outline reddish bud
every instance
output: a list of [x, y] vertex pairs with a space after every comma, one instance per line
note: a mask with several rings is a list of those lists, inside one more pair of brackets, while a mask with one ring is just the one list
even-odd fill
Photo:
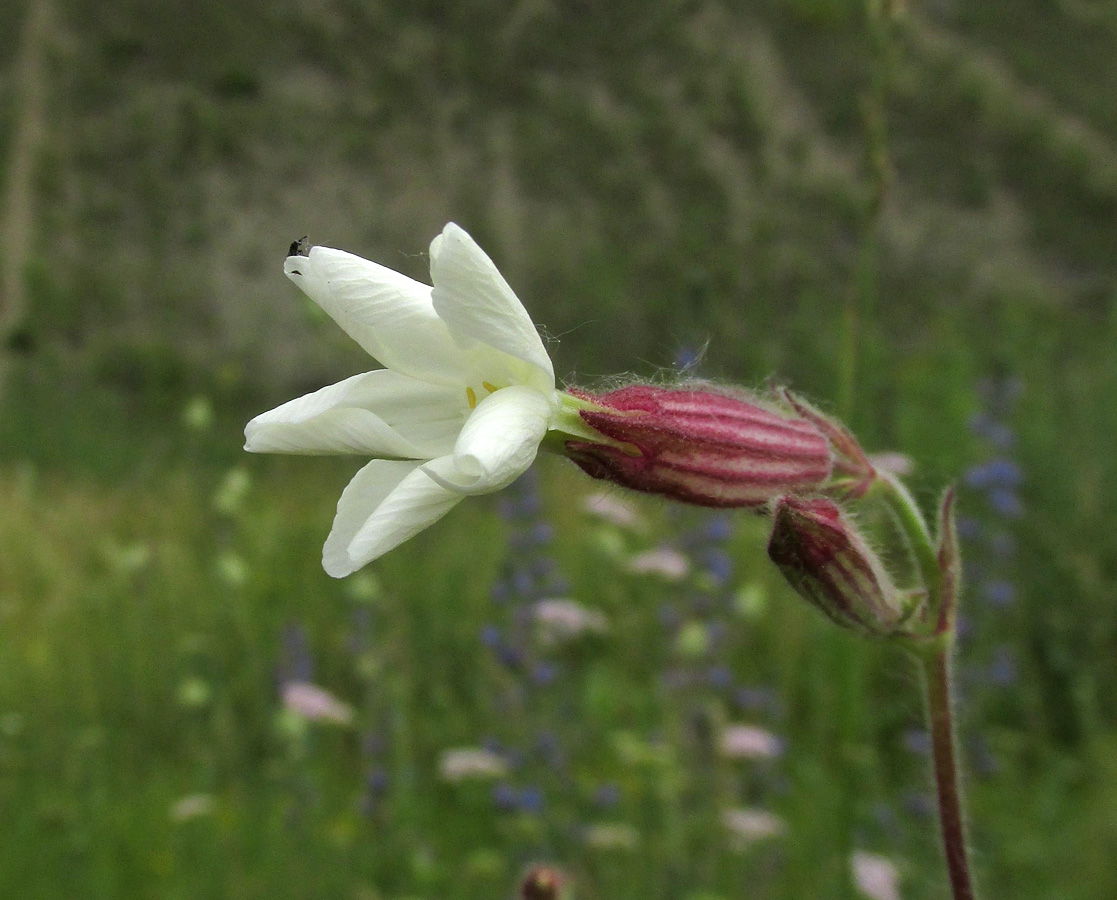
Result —
[[824, 433], [805, 419], [783, 414], [740, 397], [711, 390], [636, 385], [597, 396], [582, 393], [575, 395], [594, 406], [580, 411], [581, 419], [612, 442], [567, 441], [566, 452], [587, 474], [639, 491], [666, 496], [676, 500], [710, 507], [760, 507], [783, 493], [816, 490], [830, 477], [832, 452]]
[[833, 501], [823, 498], [782, 497], [775, 503], [773, 531], [768, 546], [769, 556], [795, 590], [837, 623], [861, 633], [880, 636], [894, 634], [901, 619], [899, 595], [879, 558], [853, 524]]
[[550, 865], [535, 865], [529, 869], [521, 882], [520, 889], [520, 897], [524, 900], [559, 900], [564, 894], [565, 878], [559, 870]]
[[834, 475], [842, 481], [847, 488], [847, 496], [854, 498], [864, 495], [876, 477], [875, 467], [854, 436], [842, 423], [826, 415], [802, 398], [785, 387], [777, 388], [778, 396], [800, 416], [814, 425], [824, 434], [833, 449], [834, 459]]

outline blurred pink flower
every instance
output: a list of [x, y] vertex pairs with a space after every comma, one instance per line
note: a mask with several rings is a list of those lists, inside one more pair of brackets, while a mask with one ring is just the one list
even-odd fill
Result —
[[602, 613], [585, 607], [574, 600], [556, 598], [537, 601], [532, 611], [538, 627], [538, 634], [542, 643], [552, 645], [576, 638], [586, 634], [604, 634], [608, 629], [608, 621]]
[[883, 856], [858, 851], [851, 856], [851, 868], [855, 884], [860, 893], [871, 900], [900, 900], [899, 883], [899, 873], [895, 863]]
[[720, 751], [723, 756], [730, 759], [769, 759], [779, 757], [782, 752], [782, 744], [777, 736], [762, 728], [750, 725], [739, 724], [727, 726], [720, 737]]
[[757, 808], [735, 808], [724, 811], [722, 819], [723, 823], [734, 837], [745, 843], [752, 842], [783, 835], [786, 830], [786, 824], [781, 818], [765, 810]]
[[681, 581], [689, 574], [690, 564], [688, 558], [680, 552], [672, 548], [666, 547], [661, 547], [635, 555], [629, 559], [627, 566], [628, 570], [636, 574], [645, 574], [657, 576], [667, 581]]
[[635, 505], [614, 493], [606, 491], [602, 491], [587, 496], [583, 501], [584, 509], [590, 514], [619, 527], [635, 531], [642, 531], [646, 523]]
[[440, 776], [446, 781], [454, 783], [469, 779], [497, 778], [507, 773], [507, 764], [502, 757], [484, 748], [469, 747], [447, 749], [442, 753], [439, 763]]
[[343, 725], [349, 724], [353, 717], [352, 708], [322, 688], [308, 682], [288, 681], [281, 686], [281, 694], [283, 705], [289, 711], [311, 722], [326, 722]]
[[214, 798], [207, 794], [193, 794], [182, 797], [172, 805], [168, 814], [173, 822], [186, 822], [210, 814], [214, 809]]
[[908, 455], [895, 451], [884, 451], [877, 453], [869, 454], [868, 459], [874, 468], [887, 471], [898, 477], [904, 477], [911, 474], [914, 470], [915, 466], [914, 460]]

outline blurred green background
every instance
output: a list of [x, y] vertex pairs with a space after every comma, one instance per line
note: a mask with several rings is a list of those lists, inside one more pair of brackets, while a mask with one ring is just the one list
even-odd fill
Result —
[[[782, 378], [848, 420], [869, 448], [910, 455], [915, 492], [928, 508], [946, 483], [960, 483], [968, 578], [959, 704], [977, 870], [987, 898], [1117, 897], [1117, 518], [1117, 253], [1117, 6], [1110, 0], [712, 0], [459, 2], [2, 0], [7, 39], [0, 43], [0, 169], [3, 173], [0, 332], [0, 895], [25, 898], [485, 898], [510, 896], [525, 864], [546, 859], [570, 872], [579, 898], [889, 898], [865, 873], [875, 863], [906, 899], [945, 897], [914, 673], [899, 653], [838, 632], [787, 590], [764, 557], [764, 523], [640, 501], [636, 525], [609, 523], [583, 501], [597, 486], [552, 458], [504, 495], [472, 501], [362, 574], [337, 583], [320, 571], [320, 547], [355, 460], [244, 458], [241, 428], [257, 411], [370, 366], [366, 357], [281, 276], [287, 244], [304, 234], [424, 279], [427, 243], [449, 219], [466, 227], [495, 260], [546, 334], [559, 376], [591, 389], [618, 372], [661, 378], [680, 371], [752, 386]], [[539, 621], [539, 600], [572, 598], [595, 627], [555, 638]], [[292, 683], [328, 690], [335, 721], [321, 721], [290, 697]], [[447, 749], [480, 748], [473, 775], [447, 773]], [[736, 725], [746, 750], [723, 746]]]

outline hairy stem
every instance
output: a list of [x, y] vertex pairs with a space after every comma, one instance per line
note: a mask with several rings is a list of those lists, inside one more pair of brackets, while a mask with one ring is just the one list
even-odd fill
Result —
[[940, 599], [938, 595], [941, 582], [941, 574], [936, 550], [932, 537], [917, 503], [900, 480], [888, 472], [878, 470], [875, 484], [873, 489], [890, 509], [907, 539], [922, 581], [933, 603], [933, 608], [937, 611]]
[[960, 783], [951, 702], [950, 646], [941, 646], [932, 652], [919, 657], [923, 670], [927, 708], [932, 742], [933, 763], [942, 836], [953, 900], [974, 900], [975, 896], [970, 875], [961, 800]]

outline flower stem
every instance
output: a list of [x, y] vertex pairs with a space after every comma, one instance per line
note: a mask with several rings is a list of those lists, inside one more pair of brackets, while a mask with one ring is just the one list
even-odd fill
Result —
[[941, 645], [929, 653], [919, 656], [924, 676], [925, 694], [932, 741], [933, 766], [936, 784], [940, 823], [953, 900], [974, 900], [975, 896], [970, 875], [964, 825], [954, 729], [952, 717], [951, 690], [950, 647]]
[[935, 546], [923, 516], [915, 500], [900, 480], [890, 473], [878, 470], [873, 490], [891, 510], [897, 522], [907, 539], [919, 572], [920, 578], [934, 604], [934, 610], [938, 608], [941, 574]]

